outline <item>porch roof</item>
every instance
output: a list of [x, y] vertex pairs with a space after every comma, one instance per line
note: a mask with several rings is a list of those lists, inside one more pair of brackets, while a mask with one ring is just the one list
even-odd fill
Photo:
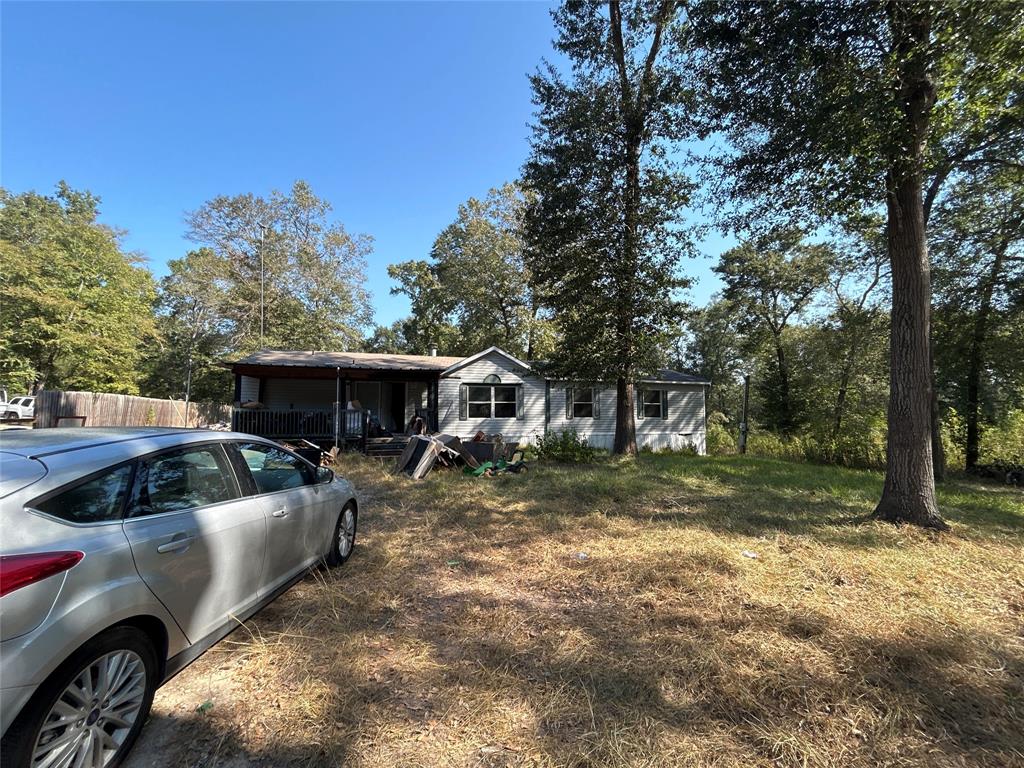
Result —
[[304, 351], [282, 350], [264, 350], [227, 364], [238, 374], [258, 368], [316, 369], [333, 372], [340, 368], [341, 370], [439, 373], [464, 358], [456, 357], [350, 352]]

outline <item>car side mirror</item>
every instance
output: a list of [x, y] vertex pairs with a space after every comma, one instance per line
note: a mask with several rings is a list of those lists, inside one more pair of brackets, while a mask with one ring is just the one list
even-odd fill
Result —
[[317, 468], [316, 475], [317, 483], [319, 484], [332, 482], [335, 478], [335, 474], [333, 470], [328, 467], [321, 466]]

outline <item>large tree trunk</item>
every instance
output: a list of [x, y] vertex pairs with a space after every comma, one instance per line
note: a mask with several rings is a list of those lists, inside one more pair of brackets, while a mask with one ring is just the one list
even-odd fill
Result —
[[1001, 274], [1008, 240], [1004, 240], [996, 251], [989, 275], [983, 287], [978, 312], [975, 321], [968, 353], [968, 371], [967, 388], [966, 435], [965, 465], [969, 469], [978, 464], [980, 436], [979, 423], [981, 377], [985, 356], [985, 346], [988, 330], [988, 323], [991, 312], [993, 292]]
[[927, 54], [932, 12], [929, 6], [891, 1], [887, 6], [900, 69], [899, 78], [905, 145], [894, 148], [887, 177], [887, 243], [892, 279], [890, 367], [886, 474], [882, 495], [873, 516], [891, 522], [906, 522], [939, 529], [947, 528], [937, 509], [931, 447], [930, 278], [922, 189], [922, 161], [930, 111], [935, 99], [934, 87], [929, 78]]
[[888, 199], [888, 245], [892, 274], [891, 342], [886, 476], [882, 496], [874, 512], [877, 518], [893, 522], [908, 522], [941, 529], [947, 528], [936, 506], [931, 444], [931, 369], [929, 363], [930, 276], [921, 203], [920, 175], [910, 174], [897, 182]]
[[613, 449], [613, 453], [632, 456], [637, 454], [637, 449], [635, 431], [635, 407], [634, 386], [631, 380], [625, 377], [619, 377], [617, 381], [616, 416], [616, 423]]
[[530, 321], [528, 333], [526, 356], [526, 361], [533, 361], [535, 354], [535, 343], [537, 319], [539, 310], [538, 303], [535, 297], [531, 296], [530, 313]]

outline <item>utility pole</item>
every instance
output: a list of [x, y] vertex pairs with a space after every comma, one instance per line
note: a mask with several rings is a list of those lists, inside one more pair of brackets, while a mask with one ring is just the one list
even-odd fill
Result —
[[185, 395], [185, 422], [183, 426], [187, 428], [189, 425], [189, 412], [193, 362], [191, 348], [190, 349], [188, 359], [186, 384]]
[[266, 225], [259, 222], [260, 234], [260, 348], [264, 349], [265, 321], [265, 306], [264, 302], [265, 280], [264, 251], [264, 244]]
[[739, 447], [739, 454], [746, 454], [748, 430], [749, 432], [748, 415], [750, 380], [750, 374], [744, 374], [744, 388], [742, 414], [742, 420], [740, 424]]

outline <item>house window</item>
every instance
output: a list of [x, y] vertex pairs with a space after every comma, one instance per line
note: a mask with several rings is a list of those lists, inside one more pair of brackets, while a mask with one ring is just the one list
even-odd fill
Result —
[[662, 418], [665, 404], [662, 390], [642, 390], [643, 416], [646, 418]]
[[573, 393], [573, 397], [572, 414], [574, 418], [594, 418], [594, 388], [574, 388]]
[[488, 374], [483, 380], [483, 384], [501, 384], [501, 380], [499, 376], [495, 374]]
[[502, 418], [516, 418], [516, 387], [507, 385], [468, 385], [468, 417], [473, 418]]

